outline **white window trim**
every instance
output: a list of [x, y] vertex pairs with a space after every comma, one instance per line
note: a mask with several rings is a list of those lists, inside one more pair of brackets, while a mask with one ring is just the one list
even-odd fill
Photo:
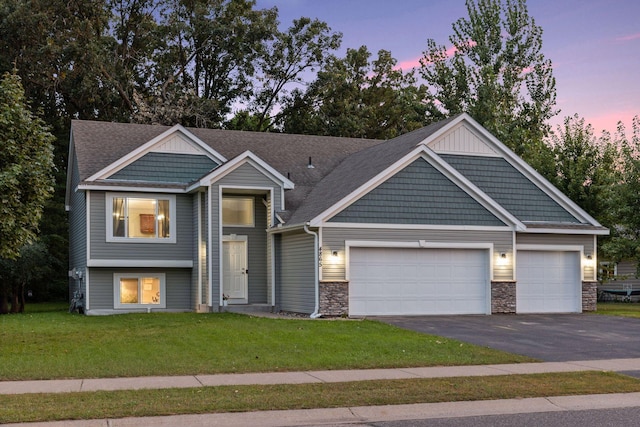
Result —
[[[255, 198], [251, 196], [222, 195], [221, 200], [221, 205], [220, 209], [221, 213], [221, 222], [223, 227], [242, 228], [255, 228]], [[223, 208], [222, 203], [223, 205], [225, 199], [230, 199], [251, 200], [251, 220], [252, 220], [250, 224], [224, 224]]]
[[[130, 243], [170, 243], [175, 244], [177, 240], [176, 198], [175, 195], [167, 195], [135, 193], [105, 193], [105, 207], [106, 239], [107, 242]], [[170, 234], [169, 238], [147, 238], [125, 237], [115, 237], [113, 234], [113, 223], [112, 212], [113, 200], [116, 198], [143, 198], [159, 200], [168, 200], [170, 216], [169, 220]]]
[[[162, 309], [166, 309], [166, 277], [165, 273], [145, 273], [134, 272], [130, 273], [113, 273], [113, 280], [114, 302], [114, 309], [126, 309], [147, 308], [154, 309], [152, 308]], [[145, 278], [155, 278], [159, 279], [160, 285], [160, 298], [158, 304], [144, 304], [140, 303], [136, 304], [124, 304], [120, 302], [120, 278], [137, 278], [140, 284], [140, 279]]]

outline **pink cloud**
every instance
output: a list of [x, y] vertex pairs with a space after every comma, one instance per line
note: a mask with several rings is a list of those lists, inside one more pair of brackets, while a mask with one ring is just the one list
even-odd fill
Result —
[[[420, 66], [420, 59], [422, 59], [422, 56], [414, 58], [399, 62], [395, 68], [396, 69], [409, 70], [407, 69], [415, 68]], [[445, 50], [445, 56], [448, 58], [452, 57], [458, 50], [456, 46], [452, 46]], [[469, 40], [468, 44], [471, 46], [475, 46], [477, 44], [473, 40]]]
[[637, 39], [640, 39], [640, 33], [635, 33], [637, 34], [633, 34], [620, 37], [616, 38], [616, 41], [629, 41]]

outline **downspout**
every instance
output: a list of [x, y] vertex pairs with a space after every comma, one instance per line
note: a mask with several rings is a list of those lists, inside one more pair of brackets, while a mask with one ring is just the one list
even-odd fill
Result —
[[321, 315], [319, 312], [319, 248], [318, 244], [319, 238], [317, 233], [309, 230], [308, 227], [309, 223], [305, 223], [304, 227], [304, 231], [308, 234], [314, 236], [314, 270], [315, 302], [315, 307], [314, 312], [309, 317], [314, 319], [320, 317]]

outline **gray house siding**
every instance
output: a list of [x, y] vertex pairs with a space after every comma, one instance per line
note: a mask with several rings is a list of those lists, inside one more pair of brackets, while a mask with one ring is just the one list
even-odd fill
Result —
[[[86, 266], [87, 257], [86, 236], [86, 194], [82, 191], [72, 191], [77, 187], [79, 180], [79, 171], [76, 163], [74, 162], [71, 183], [72, 192], [70, 198], [70, 208], [68, 216], [69, 224], [69, 244], [70, 248], [69, 259], [69, 270], [76, 268], [82, 271]], [[75, 291], [79, 290], [80, 286], [80, 281], [70, 277], [69, 297], [72, 298]]]
[[[406, 230], [378, 228], [374, 229], [368, 228], [326, 228], [321, 229], [323, 260], [327, 259], [334, 250], [341, 254], [339, 263], [323, 262], [322, 273], [322, 281], [345, 280], [345, 260], [344, 262], [345, 240], [360, 240], [402, 242], [416, 242], [423, 239], [428, 242], [447, 243], [492, 243], [494, 247], [494, 258], [503, 251], [511, 259], [513, 259], [513, 235], [511, 231], [427, 230], [412, 229]], [[494, 280], [513, 280], [513, 269], [511, 265], [494, 268]]]
[[[137, 268], [90, 268], [90, 310], [114, 310], [114, 273], [164, 273], [166, 281], [166, 310], [193, 310], [192, 299], [191, 278], [191, 269], [159, 269]], [[162, 309], [154, 309], [151, 306], [152, 310], [162, 311]]]
[[314, 237], [303, 232], [298, 234], [285, 234], [276, 236], [278, 255], [277, 273], [276, 280], [278, 303], [280, 310], [311, 314], [315, 307], [315, 284]]
[[332, 218], [331, 222], [418, 224], [465, 225], [488, 226], [501, 226], [506, 225], [424, 159], [419, 159], [408, 166]]
[[541, 221], [578, 223], [580, 222], [503, 158], [442, 154], [441, 157], [459, 171], [466, 177], [515, 216], [522, 221]]
[[192, 195], [176, 195], [176, 243], [142, 243], [106, 242], [106, 223], [105, 192], [91, 192], [90, 228], [91, 232], [90, 244], [91, 260], [125, 259], [150, 260], [193, 260], [193, 249], [192, 245], [193, 233]]
[[[211, 212], [206, 215], [212, 229], [209, 256], [211, 260], [212, 269], [211, 273], [212, 281], [212, 296], [213, 306], [216, 307], [220, 297], [220, 238], [219, 234], [220, 226], [219, 212], [220, 212], [219, 200], [220, 188], [226, 186], [235, 187], [230, 189], [224, 189], [225, 194], [233, 194], [238, 192], [238, 187], [245, 188], [249, 191], [256, 187], [273, 189], [273, 202], [276, 207], [280, 206], [281, 200], [281, 187], [250, 164], [243, 164], [211, 185]], [[249, 299], [255, 301], [266, 303], [267, 286], [266, 257], [267, 253], [266, 242], [266, 225], [271, 219], [263, 220], [261, 228], [255, 228], [256, 233], [263, 233], [262, 241], [249, 238], [249, 246], [253, 245], [251, 240], [256, 240], [262, 249], [265, 259], [260, 267], [262, 271], [257, 279], [252, 279], [252, 272], [250, 268], [249, 281], [249, 289], [253, 280], [257, 281], [264, 280], [264, 286], [254, 294], [250, 289]], [[261, 194], [256, 200], [255, 206], [263, 208]], [[246, 235], [247, 228], [243, 228], [235, 234]], [[231, 233], [230, 229], [222, 231], [226, 234]], [[265, 211], [263, 218], [270, 214]], [[256, 214], [256, 226], [259, 219]], [[254, 190], [259, 193], [265, 190]]]
[[108, 179], [117, 180], [189, 183], [201, 177], [219, 165], [205, 155], [197, 155], [162, 153], [151, 153], [147, 154], [109, 177]]
[[267, 303], [267, 241], [266, 233], [267, 221], [267, 211], [263, 201], [262, 196], [254, 196], [254, 227], [223, 227], [223, 235], [227, 235], [234, 234], [247, 236], [248, 240], [248, 268], [249, 272], [248, 279], [248, 302], [251, 304], [263, 304]]

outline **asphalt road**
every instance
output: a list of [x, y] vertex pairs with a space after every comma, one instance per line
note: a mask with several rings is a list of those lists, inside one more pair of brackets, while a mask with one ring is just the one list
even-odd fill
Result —
[[612, 426], [629, 427], [640, 426], [640, 406], [631, 408], [626, 408], [599, 410], [569, 411], [516, 414], [510, 415], [499, 415], [464, 417], [440, 419], [423, 419], [386, 422], [337, 424], [331, 425], [323, 424], [322, 427], [343, 427], [347, 426], [354, 427], [510, 427], [514, 426], [525, 427], [593, 427]]
[[544, 315], [535, 315], [450, 316], [400, 316], [376, 317], [377, 320], [415, 331], [457, 339], [462, 341], [531, 357], [548, 362], [627, 358], [640, 358], [640, 319], [584, 314], [564, 314]]

